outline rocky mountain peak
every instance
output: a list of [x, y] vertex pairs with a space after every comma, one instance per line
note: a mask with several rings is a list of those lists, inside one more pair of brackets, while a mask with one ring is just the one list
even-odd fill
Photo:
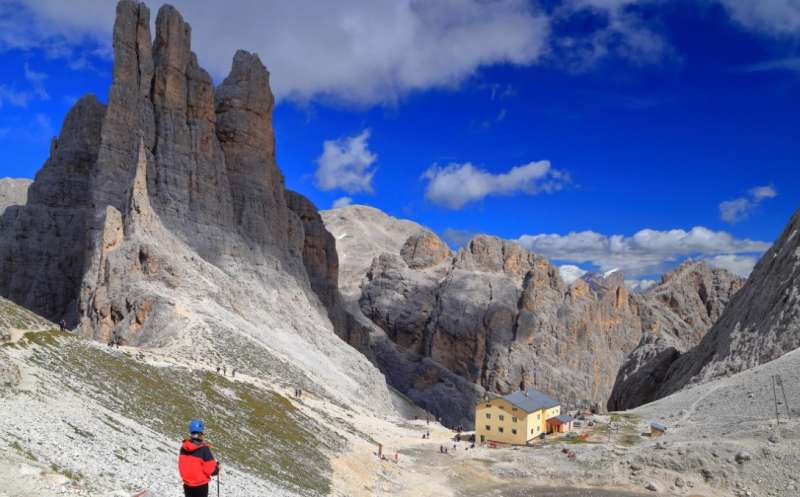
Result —
[[28, 190], [32, 182], [30, 179], [14, 179], [6, 177], [7, 178], [0, 178], [0, 217], [8, 207], [22, 205], [27, 204]]
[[423, 231], [412, 235], [407, 239], [400, 251], [400, 255], [409, 267], [413, 269], [425, 269], [439, 264], [452, 255], [449, 248], [440, 238], [430, 231]]
[[643, 333], [639, 345], [631, 353], [621, 367], [608, 403], [609, 409], [618, 410], [627, 409], [655, 400], [659, 386], [664, 381], [669, 369], [682, 353], [697, 345], [720, 316], [733, 297], [742, 287], [744, 280], [723, 269], [713, 268], [703, 261], [687, 260], [671, 271], [663, 275], [660, 283], [639, 296], [639, 304]]
[[667, 374], [664, 385], [656, 393], [660, 396], [667, 395], [690, 383], [704, 382], [710, 379], [735, 373], [772, 360], [800, 347], [800, 209], [794, 214], [779, 238], [757, 263], [743, 287], [737, 292], [714, 325], [698, 345], [676, 360]]
[[283, 177], [276, 163], [271, 113], [274, 103], [267, 70], [256, 55], [241, 51], [235, 55], [230, 74], [217, 89], [191, 49], [191, 28], [176, 9], [166, 4], [159, 10], [151, 39], [149, 10], [143, 3], [120, 0], [113, 32], [114, 68], [107, 108], [90, 95], [79, 100], [70, 111], [49, 158], [30, 189], [29, 202], [0, 217], [0, 294], [55, 321], [64, 318], [86, 337], [139, 346], [170, 347], [189, 341], [200, 344], [191, 352], [260, 370], [277, 370], [294, 381], [315, 382], [321, 391], [350, 402], [363, 402], [363, 389], [371, 391], [381, 409], [389, 406], [385, 383], [367, 359], [337, 337], [360, 332], [342, 308], [336, 284], [338, 278], [334, 240], [324, 228], [315, 207], [303, 197], [285, 190]]
[[617, 291], [620, 287], [624, 288], [624, 274], [621, 270], [616, 269], [603, 273], [586, 272], [580, 279], [584, 281], [592, 291], [596, 293], [601, 300], [605, 295]]

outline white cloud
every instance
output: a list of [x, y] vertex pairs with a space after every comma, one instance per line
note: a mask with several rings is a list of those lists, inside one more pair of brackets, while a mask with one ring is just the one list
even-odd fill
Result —
[[331, 208], [335, 209], [347, 206], [352, 204], [352, 198], [347, 196], [346, 196], [338, 198], [334, 201]]
[[756, 72], [779, 71], [800, 72], [800, 57], [788, 57], [786, 58], [772, 59], [738, 68], [737, 70], [741, 72]]
[[731, 18], [746, 28], [760, 31], [773, 35], [790, 35], [795, 36], [800, 35], [800, 3], [796, 0], [719, 0], [730, 14]]
[[627, 289], [631, 291], [640, 293], [644, 292], [648, 290], [659, 283], [659, 280], [647, 279], [625, 279], [624, 283]]
[[511, 195], [520, 193], [534, 195], [542, 192], [549, 193], [563, 189], [570, 179], [568, 174], [551, 168], [549, 161], [540, 161], [514, 167], [505, 173], [494, 174], [476, 167], [469, 163], [453, 163], [443, 167], [432, 165], [422, 176], [428, 183], [425, 195], [428, 200], [451, 209], [459, 209], [468, 203], [480, 200], [490, 195]]
[[[549, 31], [548, 19], [526, 0], [499, 0], [488, 2], [481, 0], [408, 0], [386, 1], [363, 0], [262, 2], [251, 0], [230, 0], [226, 2], [199, 2], [195, 0], [170, 0], [192, 25], [193, 46], [202, 64], [218, 79], [227, 74], [235, 51], [240, 48], [259, 53], [272, 74], [273, 89], [278, 99], [287, 97], [302, 101], [321, 96], [351, 103], [368, 104], [393, 101], [409, 91], [457, 85], [480, 67], [502, 63], [533, 64], [544, 51]], [[68, 50], [86, 39], [103, 40], [100, 45], [108, 47], [115, 3], [107, 0], [77, 0], [66, 2], [47, 0], [7, 0], [0, 3], [1, 13], [15, 16], [15, 22], [0, 22], [0, 28], [8, 26], [10, 31], [0, 35], [0, 46], [52, 45], [55, 39], [64, 41]], [[148, 1], [152, 18], [163, 1]]]
[[372, 181], [376, 169], [371, 167], [377, 159], [377, 155], [369, 150], [367, 141], [370, 136], [370, 130], [366, 129], [357, 135], [334, 140], [326, 140], [323, 144], [323, 152], [317, 160], [318, 167], [315, 176], [316, 184], [319, 189], [326, 191], [340, 189], [350, 194], [358, 192], [373, 192]]
[[40, 100], [49, 100], [49, 95], [44, 87], [44, 81], [49, 76], [45, 73], [36, 71], [30, 68], [29, 64], [27, 61], [24, 65], [24, 70], [25, 78], [32, 84], [33, 92]]
[[777, 192], [773, 186], [769, 185], [755, 187], [749, 190], [747, 196], [737, 198], [732, 200], [724, 201], [719, 204], [720, 216], [722, 220], [730, 224], [734, 224], [747, 218], [754, 209], [759, 206], [763, 200], [773, 198], [777, 196]]
[[572, 283], [582, 277], [582, 276], [588, 272], [577, 266], [573, 265], [562, 265], [558, 267], [560, 275], [563, 281], [568, 285]]
[[712, 257], [706, 260], [711, 266], [725, 269], [741, 277], [748, 277], [758, 260], [756, 257], [749, 256], [733, 255], [728, 255], [721, 255]]
[[586, 21], [587, 15], [593, 15], [593, 21], [588, 34], [577, 35], [566, 35], [553, 39], [551, 57], [568, 69], [580, 72], [589, 70], [600, 61], [611, 56], [630, 60], [636, 63], [658, 63], [672, 56], [672, 49], [660, 34], [648, 27], [644, 19], [634, 8], [639, 4], [652, 3], [654, 0], [566, 0], [554, 15], [555, 22], [569, 25], [575, 18], [583, 30], [589, 26]]
[[590, 263], [605, 271], [615, 268], [621, 269], [628, 275], [644, 275], [662, 272], [669, 264], [687, 256], [707, 256], [760, 253], [768, 249], [771, 244], [747, 239], [738, 239], [723, 231], [713, 231], [703, 227], [695, 227], [688, 231], [677, 229], [666, 231], [643, 229], [632, 236], [614, 235], [608, 236], [591, 231], [573, 232], [566, 235], [550, 234], [524, 235], [518, 239], [525, 248], [555, 260], [579, 263]]
[[749, 193], [755, 201], [760, 201], [766, 199], [773, 198], [777, 196], [777, 192], [774, 187], [770, 185], [766, 185], [752, 188]]

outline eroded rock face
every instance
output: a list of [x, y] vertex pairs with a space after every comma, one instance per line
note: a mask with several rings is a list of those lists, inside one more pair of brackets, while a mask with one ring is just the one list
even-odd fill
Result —
[[663, 382], [669, 369], [682, 353], [699, 344], [705, 334], [718, 319], [733, 296], [745, 284], [742, 279], [725, 270], [712, 268], [705, 263], [687, 261], [662, 277], [660, 284], [641, 295], [640, 313], [642, 321], [643, 335], [638, 346], [626, 359], [619, 371], [608, 404], [609, 410], [626, 410], [654, 400], [659, 387]]
[[743, 287], [731, 300], [719, 319], [698, 344], [673, 363], [656, 397], [663, 397], [691, 383], [704, 382], [714, 378], [730, 375], [770, 361], [800, 347], [800, 209], [794, 214], [780, 237], [759, 261]]
[[0, 181], [0, 217], [8, 206], [26, 205], [27, 199], [28, 189], [33, 180], [25, 179], [2, 178]]
[[451, 251], [444, 242], [433, 233], [425, 231], [411, 236], [406, 241], [400, 251], [401, 256], [410, 269], [425, 269], [439, 264], [451, 255]]
[[69, 114], [48, 161], [31, 187], [28, 205], [9, 209], [3, 216], [0, 249], [0, 293], [56, 321], [65, 315], [83, 336], [141, 346], [175, 347], [176, 352], [201, 356], [205, 360], [273, 373], [285, 381], [329, 394], [345, 402], [373, 402], [379, 410], [389, 410], [390, 402], [383, 378], [363, 356], [337, 338], [331, 321], [341, 322], [343, 336], [348, 334], [346, 315], [337, 306], [335, 247], [310, 202], [285, 191], [283, 178], [277, 166], [271, 116], [273, 101], [267, 70], [256, 55], [237, 51], [230, 74], [217, 89], [191, 50], [191, 27], [172, 6], [164, 5], [157, 14], [155, 36], [151, 42], [149, 9], [142, 3], [124, 0], [118, 3], [113, 38], [115, 62], [107, 109], [90, 96], [82, 98]]
[[78, 295], [90, 242], [87, 234], [94, 220], [92, 185], [100, 143], [100, 133], [104, 122], [105, 108], [92, 94], [80, 99], [67, 114], [59, 137], [52, 141], [49, 158], [37, 175], [28, 192], [28, 204], [7, 209], [0, 220], [0, 294], [33, 311], [54, 321], [64, 318], [74, 324], [78, 318]]
[[[378, 364], [390, 383], [422, 406], [441, 416], [450, 424], [471, 424], [472, 406], [486, 394], [505, 394], [520, 388], [535, 387], [554, 395], [568, 406], [605, 408], [621, 367], [629, 369], [621, 377], [645, 377], [643, 370], [659, 376], [692, 341], [700, 339], [728, 298], [738, 287], [738, 280], [727, 273], [691, 263], [664, 277], [666, 282], [646, 295], [630, 293], [625, 287], [623, 273], [588, 274], [566, 286], [555, 268], [544, 258], [527, 251], [515, 243], [480, 234], [454, 254], [440, 248], [447, 246], [418, 224], [403, 242], [386, 236], [399, 221], [373, 209], [349, 207], [324, 213], [324, 217], [341, 250], [361, 255], [342, 262], [342, 271], [365, 274], [358, 284], [348, 283], [350, 289], [360, 289], [359, 309], [379, 331], [372, 332], [372, 349]], [[358, 269], [368, 255], [374, 258], [367, 269]], [[358, 233], [361, 238], [352, 240], [350, 233]]]
[[398, 255], [384, 254], [376, 258], [367, 276], [361, 301], [362, 311], [384, 330], [405, 351], [430, 359], [471, 383], [498, 394], [506, 394], [520, 388], [534, 387], [555, 394], [568, 406], [604, 406], [617, 370], [625, 355], [635, 347], [641, 334], [637, 301], [625, 289], [621, 279], [608, 279], [605, 294], [599, 295], [582, 280], [566, 288], [556, 268], [544, 258], [524, 250], [516, 243], [480, 235], [446, 261], [432, 268], [414, 270]]

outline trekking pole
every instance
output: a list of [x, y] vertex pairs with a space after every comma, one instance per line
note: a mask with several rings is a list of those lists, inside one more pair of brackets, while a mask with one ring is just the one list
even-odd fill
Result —
[[217, 473], [217, 497], [220, 497], [220, 485], [221, 469], [219, 465], [219, 463], [216, 464], [218, 464], [217, 469], [218, 470]]

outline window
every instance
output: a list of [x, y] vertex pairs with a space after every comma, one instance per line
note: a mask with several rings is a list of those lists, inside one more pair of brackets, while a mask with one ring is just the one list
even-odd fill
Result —
[[498, 430], [500, 433], [504, 432], [504, 428], [503, 427], [499, 427]]
[[503, 415], [499, 415], [499, 420], [502, 421], [504, 420], [504, 416]]
[[485, 405], [487, 406], [485, 407], [491, 407], [491, 404], [489, 403]]
[[491, 419], [491, 415], [490, 413], [486, 413], [486, 415], [485, 413], [486, 419]]
[[502, 410], [504, 410], [504, 406], [500, 405], [501, 406], [497, 406]]
[[517, 417], [512, 417], [512, 422], [515, 423], [519, 420], [518, 419]]
[[512, 434], [515, 435], [517, 434], [517, 429], [512, 429]]
[[512, 411], [514, 411], [514, 412], [518, 410], [515, 406], [513, 409], [512, 407]]
[[485, 428], [486, 431], [491, 431], [491, 427], [490, 425], [486, 425]]

